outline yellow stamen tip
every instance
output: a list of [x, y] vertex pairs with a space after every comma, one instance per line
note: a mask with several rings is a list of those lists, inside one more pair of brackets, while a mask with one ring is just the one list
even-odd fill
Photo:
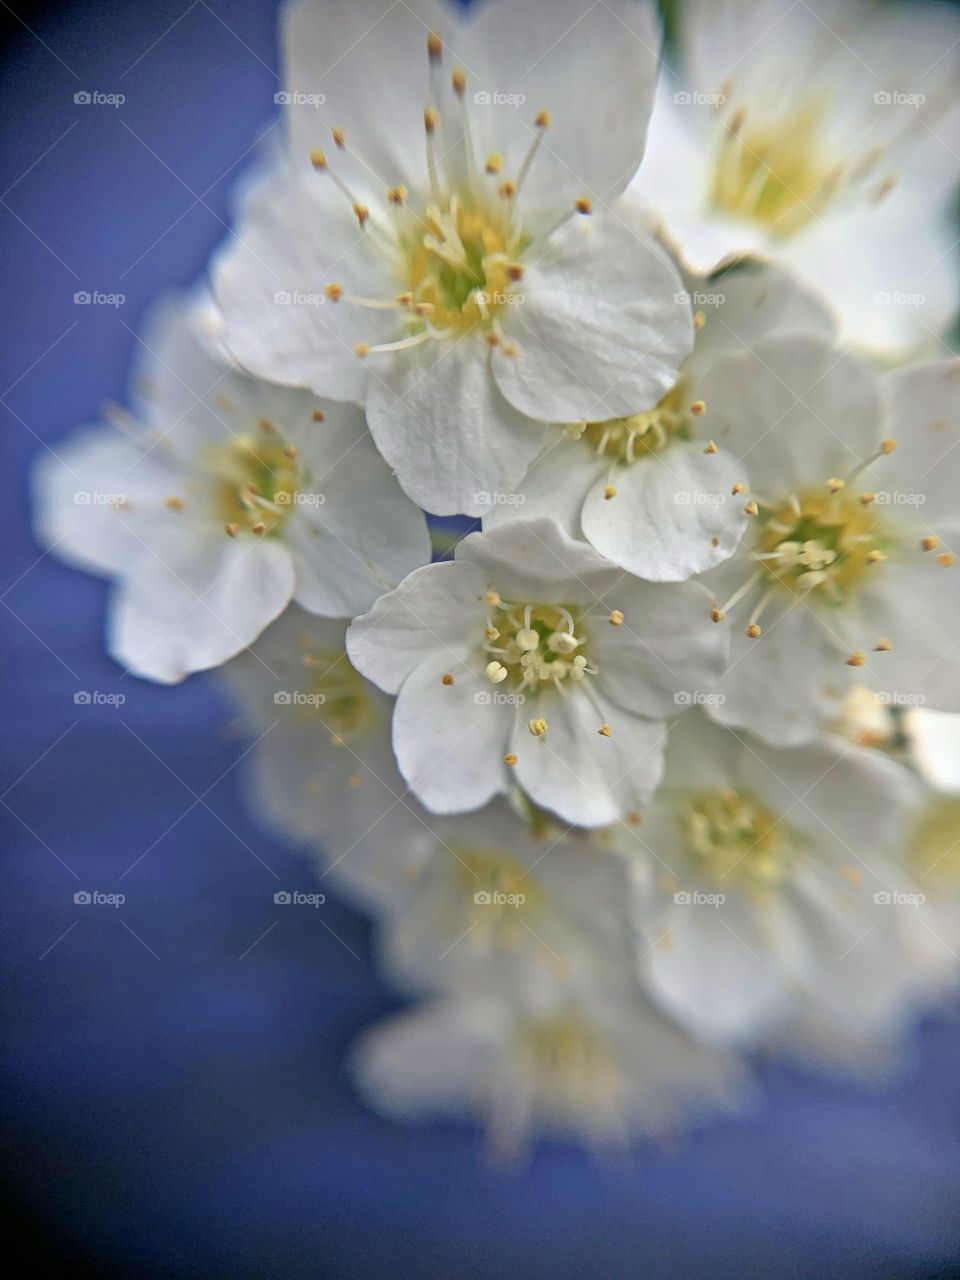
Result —
[[531, 734], [536, 737], [540, 737], [545, 735], [548, 729], [547, 721], [541, 717], [530, 720], [528, 727]]
[[172, 495], [165, 498], [164, 503], [167, 508], [174, 511], [181, 511], [184, 507], [184, 503], [183, 499], [174, 495]]
[[460, 67], [453, 70], [451, 77], [451, 82], [454, 92], [459, 98], [463, 98], [466, 90], [467, 81], [465, 72]]
[[857, 668], [864, 666], [866, 663], [866, 657], [864, 653], [860, 651], [855, 651], [846, 661], [846, 665]]
[[488, 606], [494, 607], [498, 606], [502, 603], [500, 595], [494, 591], [488, 591], [485, 596], [485, 601]]
[[831, 493], [837, 493], [845, 487], [845, 481], [836, 477], [832, 477], [826, 482], [826, 486]]
[[731, 493], [735, 496], [741, 494], [746, 491], [746, 486], [741, 483], [737, 482], [732, 486]]
[[507, 268], [507, 274], [509, 279], [514, 282], [522, 280], [524, 276], [524, 267], [520, 264], [510, 264]]
[[354, 350], [356, 355], [361, 358], [365, 357], [370, 353], [370, 348], [368, 344], [361, 342], [355, 343]]
[[539, 129], [545, 129], [549, 128], [552, 122], [551, 112], [545, 109], [538, 112], [534, 120], [534, 125]]
[[501, 197], [505, 199], [510, 199], [514, 197], [516, 193], [516, 185], [511, 181], [506, 179], [500, 186], [498, 190]]
[[860, 495], [859, 499], [860, 505], [867, 506], [873, 504], [876, 497], [875, 493], [871, 492], [865, 492]]
[[721, 622], [726, 616], [723, 610], [717, 608], [712, 609], [710, 614], [711, 620], [715, 623]]
[[714, 441], [709, 440], [703, 451], [706, 454], [716, 454], [718, 451], [718, 447]]
[[325, 415], [323, 411], [318, 409], [313, 409], [311, 416], [312, 420], [316, 423], [322, 423], [325, 419]]
[[284, 447], [282, 452], [288, 459], [293, 460], [297, 458], [299, 451], [296, 445], [292, 444], [289, 444]]
[[619, 626], [623, 624], [625, 618], [621, 610], [614, 609], [609, 616], [608, 622], [614, 626]]
[[320, 149], [316, 149], [310, 152], [310, 162], [313, 167], [318, 170], [323, 170], [327, 168], [327, 161], [324, 151]]
[[491, 153], [487, 158], [485, 164], [485, 171], [489, 174], [496, 174], [502, 172], [503, 162], [503, 156], [499, 153]]
[[337, 283], [331, 283], [325, 287], [325, 293], [328, 299], [333, 302], [337, 302], [342, 298], [344, 291], [343, 287]]
[[224, 525], [225, 532], [232, 538], [235, 537], [239, 533], [240, 527], [237, 523], [230, 522]]
[[342, 129], [338, 128], [333, 128], [331, 131], [333, 140], [336, 146], [342, 150], [346, 148], [345, 135]]
[[613, 498], [617, 495], [617, 488], [611, 484], [609, 484], [604, 487], [604, 493], [603, 495], [605, 500], [609, 500]]
[[263, 535], [266, 531], [266, 524], [263, 522], [258, 522], [252, 526], [252, 532], [257, 536]]
[[429, 31], [427, 38], [427, 50], [430, 61], [435, 63], [440, 61], [443, 47], [440, 35], [433, 31]]
[[632, 810], [626, 814], [626, 822], [632, 826], [640, 826], [643, 822], [643, 816], [638, 811]]
[[605, 722], [598, 731], [599, 736], [610, 737], [612, 734], [612, 729], [610, 725]]
[[893, 648], [891, 641], [885, 638], [880, 638], [874, 647], [874, 652], [890, 652]]
[[499, 335], [492, 331], [485, 334], [485, 340], [488, 346], [492, 348], [498, 346], [500, 343], [500, 339]]
[[704, 400], [697, 400], [690, 405], [690, 412], [697, 416], [703, 415], [706, 411], [707, 406]]
[[515, 766], [517, 764], [518, 758], [515, 753], [507, 753], [503, 758], [505, 764], [511, 767]]
[[762, 628], [757, 624], [752, 622], [746, 629], [746, 634], [748, 638], [754, 639], [759, 638], [762, 634]]
[[885, 439], [881, 444], [881, 452], [885, 455], [890, 455], [897, 449], [897, 442], [893, 439]]
[[706, 322], [706, 317], [704, 311], [698, 311], [694, 314], [693, 323], [695, 331], [698, 332], [702, 330]]
[[358, 220], [360, 227], [364, 227], [369, 218], [369, 208], [361, 204], [354, 204], [353, 211]]
[[930, 535], [922, 539], [920, 544], [921, 548], [925, 553], [937, 549], [940, 545], [940, 538], [935, 535]]
[[431, 135], [435, 133], [439, 123], [439, 116], [436, 110], [432, 108], [427, 108], [424, 112], [424, 126], [427, 133]]
[[395, 207], [403, 206], [407, 193], [406, 186], [399, 185], [392, 188], [388, 191], [388, 202]]
[[442, 676], [442, 684], [447, 687], [453, 686], [455, 682], [453, 674], [445, 673]]
[[951, 552], [942, 552], [937, 558], [938, 564], [943, 567], [950, 567], [955, 564], [957, 558], [955, 554]]
[[759, 510], [758, 505], [755, 500], [750, 500], [743, 509], [745, 515], [752, 517], [757, 515]]
[[588, 215], [592, 213], [593, 203], [589, 197], [581, 196], [575, 202], [575, 208], [577, 212], [583, 215]]

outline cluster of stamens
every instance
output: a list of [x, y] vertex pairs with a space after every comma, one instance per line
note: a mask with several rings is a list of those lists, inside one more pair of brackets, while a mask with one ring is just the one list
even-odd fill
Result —
[[277, 437], [273, 425], [265, 422], [259, 436], [249, 434], [235, 437], [228, 442], [209, 450], [206, 462], [208, 473], [213, 477], [216, 509], [230, 537], [244, 531], [262, 535], [277, 532], [290, 514], [300, 479], [296, 448]]
[[561, 605], [509, 606], [496, 595], [487, 599], [491, 606], [484, 633], [483, 650], [490, 658], [485, 668], [485, 675], [492, 684], [498, 685], [510, 680], [513, 686], [531, 691], [550, 683], [566, 696], [568, 682], [577, 683], [589, 675], [597, 675], [597, 669], [580, 650], [585, 638], [576, 634], [577, 622], [569, 609]]
[[726, 880], [758, 888], [778, 883], [788, 871], [799, 846], [798, 836], [759, 800], [747, 792], [724, 788], [700, 792], [684, 802], [679, 811], [678, 818], [681, 836], [697, 870], [718, 883]]
[[364, 734], [374, 726], [378, 717], [363, 680], [344, 653], [325, 650], [316, 647], [309, 635], [304, 634], [298, 641], [303, 675], [301, 679], [302, 686], [293, 704], [293, 715], [313, 721], [319, 720], [329, 732], [332, 746], [340, 746]]
[[[503, 307], [519, 300], [516, 286], [525, 273], [520, 258], [532, 242], [519, 214], [519, 197], [552, 118], [546, 109], [535, 115], [532, 143], [514, 179], [503, 178], [503, 156], [492, 152], [481, 165], [473, 152], [466, 100], [467, 77], [460, 67], [452, 70], [449, 92], [445, 92], [439, 75], [444, 50], [439, 35], [430, 32], [427, 40], [430, 104], [423, 117], [429, 196], [421, 197], [398, 184], [385, 192], [385, 207], [373, 210], [358, 198], [321, 148], [310, 153], [314, 169], [328, 176], [348, 202], [361, 230], [375, 237], [395, 268], [399, 289], [393, 297], [373, 298], [354, 296], [334, 281], [325, 287], [331, 302], [395, 312], [402, 337], [380, 344], [358, 343], [354, 349], [360, 357], [414, 347], [428, 341], [479, 329], [491, 347], [500, 347], [504, 355], [517, 356], [517, 346], [505, 340], [497, 319]], [[591, 200], [582, 196], [542, 236], [550, 236], [571, 217], [592, 212]], [[366, 173], [373, 172], [356, 152], [341, 128], [331, 131], [337, 152], [351, 152]], [[440, 104], [449, 109], [450, 137], [445, 136]]]
[[[864, 193], [877, 204], [896, 186], [895, 174], [879, 178], [877, 173], [886, 149], [877, 144], [854, 159], [830, 159], [828, 148], [828, 104], [820, 92], [811, 91], [780, 110], [775, 119], [754, 120], [744, 105], [735, 108], [724, 123], [714, 165], [710, 199], [716, 210], [758, 223], [778, 238], [787, 239], [821, 216], [825, 208], [843, 194]], [[730, 101], [729, 85], [718, 96], [722, 103]]]
[[514, 1049], [520, 1064], [525, 1068], [523, 1075], [533, 1083], [542, 1103], [562, 1114], [581, 1115], [584, 1105], [601, 1111], [616, 1112], [621, 1099], [622, 1080], [615, 1058], [598, 1034], [579, 1013], [569, 1010], [525, 1024], [517, 1032]]

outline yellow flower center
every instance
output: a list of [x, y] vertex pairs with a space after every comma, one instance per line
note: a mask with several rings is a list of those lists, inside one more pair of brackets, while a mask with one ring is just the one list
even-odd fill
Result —
[[960, 881], [960, 798], [942, 797], [932, 802], [917, 821], [909, 847], [910, 866], [918, 882], [925, 888], [944, 891], [955, 891]]
[[825, 137], [828, 106], [819, 94], [802, 99], [775, 120], [754, 125], [742, 107], [726, 124], [715, 160], [710, 200], [716, 210], [758, 223], [775, 236], [785, 240], [817, 218], [834, 195], [843, 176], [843, 167], [825, 157]]
[[695, 794], [681, 807], [678, 817], [681, 838], [697, 870], [715, 881], [761, 888], [779, 883], [787, 874], [801, 842], [798, 834], [754, 796], [749, 793], [726, 788], [720, 788]]
[[625, 464], [661, 452], [674, 438], [689, 439], [692, 415], [681, 380], [672, 388], [655, 407], [644, 412], [600, 422], [572, 424], [568, 430], [571, 435], [588, 441], [597, 456], [606, 456]]
[[509, 606], [497, 597], [491, 608], [484, 634], [483, 651], [488, 660], [484, 671], [488, 679], [495, 686], [509, 682], [510, 687], [532, 693], [550, 683], [566, 694], [568, 683], [576, 683], [598, 672], [581, 650], [585, 637], [576, 634], [579, 621], [572, 610], [562, 605], [543, 605]]
[[262, 524], [266, 528], [257, 530], [269, 534], [279, 531], [292, 510], [300, 475], [294, 452], [281, 441], [268, 434], [257, 436], [250, 434], [232, 439], [225, 445], [212, 447], [207, 458], [207, 469], [214, 479], [215, 508], [218, 518], [240, 530], [249, 531]]
[[351, 664], [345, 652], [328, 651], [316, 647], [308, 634], [299, 639], [300, 658], [304, 672], [303, 688], [293, 697], [294, 714], [306, 721], [318, 721], [329, 731], [332, 745], [340, 746], [368, 732], [377, 723], [377, 712], [369, 696], [367, 683]]
[[614, 1056], [592, 1026], [576, 1011], [566, 1011], [524, 1024], [517, 1032], [513, 1048], [526, 1078], [534, 1082], [539, 1099], [549, 1107], [563, 1114], [581, 1115], [584, 1106], [611, 1113], [616, 1111], [622, 1090], [621, 1074]]

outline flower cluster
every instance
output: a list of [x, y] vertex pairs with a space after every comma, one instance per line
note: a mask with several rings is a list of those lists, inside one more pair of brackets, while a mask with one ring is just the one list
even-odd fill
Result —
[[[652, 0], [494, 0], [463, 13], [435, 0], [293, 0], [284, 16], [286, 141], [247, 185], [236, 228], [196, 293], [164, 302], [146, 331], [132, 404], [41, 461], [36, 471], [37, 536], [46, 547], [113, 582], [109, 650], [131, 672], [165, 683], [220, 665], [255, 741], [249, 787], [268, 822], [315, 854], [319, 872], [378, 919], [377, 950], [392, 981], [425, 1003], [367, 1034], [355, 1052], [356, 1081], [376, 1106], [402, 1117], [476, 1111], [498, 1155], [512, 1157], [535, 1132], [575, 1136], [599, 1149], [670, 1131], [750, 1097], [749, 1051], [761, 1047], [859, 1073], [889, 1068], [914, 1017], [950, 996], [960, 969], [960, 367], [943, 334], [957, 302], [941, 220], [960, 165], [960, 22], [945, 8], [686, 0], [668, 67]], [[472, 517], [451, 539], [436, 516]]]

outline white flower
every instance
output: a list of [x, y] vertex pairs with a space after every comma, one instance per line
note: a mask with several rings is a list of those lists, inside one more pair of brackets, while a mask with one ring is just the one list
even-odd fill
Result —
[[731, 252], [767, 251], [793, 266], [831, 298], [841, 313], [846, 334], [874, 348], [902, 348], [934, 341], [955, 313], [957, 260], [951, 203], [960, 168], [960, 113], [956, 88], [960, 79], [960, 16], [949, 5], [852, 2], [783, 4], [778, 0], [690, 0], [681, 7], [679, 75], [661, 80], [645, 161], [631, 190], [645, 198], [663, 218], [663, 234], [677, 244], [692, 265], [704, 271]]
[[394, 701], [355, 671], [344, 649], [346, 622], [316, 618], [292, 605], [251, 647], [224, 667], [222, 672], [254, 742], [250, 754], [252, 768], [248, 796], [269, 825], [317, 853], [322, 879], [328, 876], [364, 909], [393, 910], [409, 877], [417, 875], [437, 846], [429, 816], [411, 795], [397, 769], [390, 744], [390, 721]]
[[537, 1135], [578, 1140], [598, 1155], [622, 1150], [638, 1137], [674, 1135], [710, 1112], [731, 1109], [745, 1099], [744, 1075], [736, 1059], [720, 1050], [697, 1045], [635, 994], [616, 990], [584, 998], [551, 996], [520, 1002], [507, 991], [499, 997], [471, 996], [437, 1002], [387, 1020], [362, 1037], [354, 1058], [354, 1072], [361, 1090], [378, 1110], [403, 1120], [473, 1115], [485, 1126], [491, 1156], [508, 1162], [524, 1155]]
[[543, 519], [515, 522], [463, 539], [453, 561], [419, 569], [350, 626], [347, 648], [356, 667], [386, 691], [398, 694], [392, 736], [399, 766], [415, 794], [435, 813], [471, 810], [518, 784], [537, 804], [580, 826], [610, 823], [648, 798], [659, 781], [665, 728], [661, 718], [676, 711], [693, 691], [709, 688], [723, 668], [725, 647], [706, 615], [710, 594], [697, 582], [663, 586], [639, 582], [610, 567], [586, 544], [572, 541], [556, 524]]
[[[408, 876], [398, 891], [380, 935], [379, 951], [391, 976], [422, 990], [498, 993], [522, 984], [527, 990], [609, 985], [631, 971], [629, 883], [623, 861], [603, 848], [603, 833], [570, 832], [535, 810], [518, 813], [503, 799], [474, 814], [446, 818], [428, 817], [433, 846], [416, 873]], [[398, 855], [389, 829], [379, 828], [384, 865]]]
[[521, 5], [495, 0], [467, 16], [440, 4], [345, 0], [333, 6], [299, 2], [288, 11], [285, 42], [290, 150], [252, 193], [237, 241], [227, 246], [215, 272], [217, 295], [227, 318], [226, 343], [244, 365], [260, 375], [313, 388], [317, 394], [364, 403], [373, 438], [410, 496], [433, 513], [480, 513], [483, 493], [512, 491], [541, 445], [544, 421], [612, 417], [655, 402], [669, 390], [692, 339], [689, 313], [674, 305], [678, 275], [656, 240], [619, 219], [614, 203], [640, 161], [656, 76], [660, 34], [650, 0], [616, 0], [585, 8], [580, 0], [541, 0]]
[[[679, 304], [693, 307], [697, 335], [693, 352], [682, 365], [678, 381], [654, 408], [622, 418], [550, 428], [546, 445], [513, 496], [492, 495], [484, 527], [508, 519], [549, 514], [559, 518], [573, 537], [585, 537], [603, 556], [637, 576], [653, 581], [678, 581], [715, 567], [734, 553], [747, 522], [743, 500], [731, 491], [731, 471], [744, 486], [747, 473], [711, 439], [711, 412], [716, 406], [709, 373], [724, 357], [752, 347], [763, 335], [776, 330], [833, 334], [833, 319], [822, 303], [779, 268], [759, 261], [739, 260], [707, 277], [686, 273]], [[726, 407], [736, 413], [741, 389], [736, 403]]]
[[923, 778], [934, 788], [941, 791], [960, 793], [960, 714], [937, 711], [924, 707], [912, 707], [904, 715], [904, 730], [912, 763]]
[[696, 1034], [726, 1041], [749, 1041], [798, 1016], [858, 1032], [861, 1039], [886, 1039], [931, 994], [954, 959], [941, 947], [937, 956], [919, 913], [903, 840], [914, 802], [910, 773], [891, 759], [833, 737], [790, 751], [775, 751], [739, 738], [694, 713], [672, 730], [664, 782], [639, 825], [618, 827], [615, 846], [636, 861], [640, 971], [657, 1004]]
[[774, 337], [715, 368], [714, 439], [742, 462], [750, 477], [754, 515], [738, 553], [712, 574], [718, 624], [728, 627], [735, 618], [732, 662], [717, 688], [726, 698], [709, 710], [720, 722], [747, 728], [774, 745], [793, 745], [809, 739], [838, 714], [845, 684], [852, 680], [884, 693], [892, 703], [960, 709], [960, 596], [953, 577], [960, 544], [960, 511], [956, 499], [960, 469], [960, 360], [896, 371], [880, 383], [866, 367], [813, 337]]
[[109, 633], [112, 656], [140, 675], [167, 683], [221, 663], [248, 645], [293, 599], [314, 613], [344, 617], [369, 607], [378, 594], [430, 557], [424, 516], [403, 496], [372, 443], [358, 409], [319, 401], [309, 393], [262, 383], [223, 362], [206, 303], [193, 314], [182, 301], [161, 307], [142, 340], [146, 354], [134, 385], [141, 400], [136, 420], [120, 415], [113, 426], [85, 431], [39, 463], [35, 475], [38, 539], [70, 562], [116, 580]]

